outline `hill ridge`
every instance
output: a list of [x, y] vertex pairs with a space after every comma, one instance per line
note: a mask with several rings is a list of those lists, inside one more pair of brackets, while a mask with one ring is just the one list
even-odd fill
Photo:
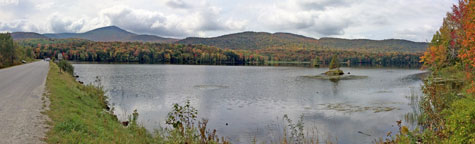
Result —
[[275, 33], [266, 32], [246, 31], [228, 34], [212, 37], [188, 37], [180, 40], [171, 38], [166, 38], [154, 35], [146, 34], [136, 34], [120, 28], [116, 26], [108, 26], [98, 28], [82, 33], [52, 33], [40, 34], [32, 32], [18, 32], [12, 33], [15, 40], [38, 38], [52, 38], [59, 39], [76, 38], [94, 41], [99, 41], [108, 42], [112, 41], [129, 42], [150, 42], [167, 43], [190, 44], [200, 44], [213, 46], [226, 49], [247, 50], [254, 50], [274, 48], [285, 49], [293, 49], [297, 48], [312, 49], [325, 49], [358, 50], [385, 51], [408, 52], [422, 52], [426, 50], [428, 44], [424, 42], [417, 42], [401, 39], [385, 39], [381, 40], [361, 39], [350, 39], [331, 37], [323, 37], [318, 39], [302, 35], [286, 32], [273, 32]]

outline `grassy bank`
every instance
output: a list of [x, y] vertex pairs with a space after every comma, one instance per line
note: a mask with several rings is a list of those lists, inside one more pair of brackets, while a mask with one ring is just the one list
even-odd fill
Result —
[[50, 62], [50, 69], [46, 83], [48, 94], [50, 101], [50, 110], [45, 113], [52, 119], [49, 123], [52, 128], [47, 134], [46, 142], [49, 143], [154, 143], [152, 136], [144, 128], [132, 124], [127, 127], [124, 127], [113, 114], [106, 110], [107, 105], [106, 98], [103, 91], [93, 86], [82, 85], [75, 81], [75, 80], [69, 73], [61, 72], [56, 64]]
[[207, 144], [220, 143], [229, 143], [222, 137], [218, 137], [216, 130], [210, 131], [207, 127], [207, 120], [204, 120], [196, 121], [197, 113], [190, 113], [190, 111], [197, 111], [187, 103], [184, 107], [177, 104], [173, 105], [174, 110], [169, 113], [169, 117], [166, 121], [171, 126], [162, 129], [156, 130], [152, 133], [136, 123], [139, 114], [135, 112], [129, 117], [128, 126], [124, 126], [111, 111], [107, 105], [106, 97], [102, 89], [91, 85], [83, 85], [78, 83], [71, 74], [73, 70], [71, 65], [65, 61], [61, 61], [58, 65], [54, 63], [50, 63], [50, 69], [46, 83], [47, 90], [50, 103], [49, 109], [46, 113], [51, 120], [48, 124], [52, 127], [47, 134], [46, 138], [46, 142], [51, 144], [62, 143], [89, 143], [138, 144], [163, 143], [176, 144], [187, 143], [192, 144], [203, 143]]

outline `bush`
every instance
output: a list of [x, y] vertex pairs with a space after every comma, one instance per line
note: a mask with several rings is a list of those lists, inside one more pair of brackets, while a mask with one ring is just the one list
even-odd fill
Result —
[[58, 62], [58, 65], [60, 69], [61, 70], [70, 74], [73, 75], [74, 71], [74, 66], [73, 68], [72, 64], [65, 60], [62, 60]]
[[447, 115], [445, 124], [446, 128], [444, 132], [450, 135], [447, 143], [475, 143], [475, 107], [474, 108], [475, 102], [471, 99], [465, 98], [456, 101], [452, 103], [451, 108], [443, 112], [447, 114]]
[[343, 71], [339, 69], [334, 69], [336, 70], [330, 70], [324, 73], [327, 75], [330, 76], [339, 76], [344, 74], [344, 72]]
[[203, 119], [200, 121], [196, 121], [197, 116], [198, 112], [195, 108], [190, 105], [190, 101], [186, 101], [185, 105], [174, 104], [172, 111], [168, 113], [168, 118], [165, 123], [173, 127], [164, 131], [161, 132], [157, 130], [155, 134], [159, 136], [155, 139], [161, 139], [157, 141], [166, 141], [160, 143], [192, 143], [213, 144], [218, 143], [229, 144], [229, 142], [223, 137], [220, 139], [215, 130], [210, 131], [207, 127], [208, 119]]

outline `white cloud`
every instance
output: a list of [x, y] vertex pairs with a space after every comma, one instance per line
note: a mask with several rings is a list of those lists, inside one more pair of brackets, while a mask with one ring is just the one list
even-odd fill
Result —
[[19, 0], [0, 0], [0, 6], [13, 5], [18, 5], [19, 4]]
[[286, 1], [262, 8], [262, 12], [259, 17], [261, 23], [269, 26], [270, 31], [284, 31], [297, 33], [309, 36], [318, 37], [331, 36], [345, 38], [363, 38], [378, 39], [401, 38], [418, 41], [424, 41], [429, 38], [435, 32], [435, 28], [440, 26], [442, 17], [450, 9], [452, 1], [441, 1], [437, 3], [429, 0], [420, 0], [416, 1], [404, 0], [399, 1], [359, 0], [355, 1], [341, 0], [303, 0], [299, 1], [291, 0]]
[[319, 36], [325, 36], [340, 35], [344, 34], [344, 30], [352, 24], [353, 24], [353, 17], [347, 13], [349, 13], [348, 8], [340, 8], [340, 3], [343, 3], [343, 1], [330, 1], [326, 0], [320, 1], [290, 1], [290, 0], [285, 3], [275, 5], [264, 10], [260, 17], [261, 22], [266, 24], [270, 26], [275, 31], [283, 30], [290, 31], [304, 31], [306, 35]]
[[237, 30], [243, 28], [246, 22], [229, 19], [223, 19], [219, 17], [220, 8], [210, 7], [206, 9], [200, 9], [184, 16], [173, 14], [165, 14], [161, 12], [152, 11], [140, 9], [133, 9], [126, 6], [118, 6], [107, 9], [101, 10], [100, 15], [108, 19], [110, 23], [108, 24], [118, 26], [134, 32], [151, 34], [155, 34], [163, 36], [182, 37], [196, 34], [199, 32], [203, 33], [207, 31]]
[[53, 2], [46, 2], [44, 3], [40, 3], [36, 5], [35, 4], [35, 8], [39, 10], [43, 10], [48, 9], [53, 7], [55, 3]]
[[406, 0], [392, 1], [370, 0], [264, 0], [257, 1], [253, 0], [226, 1], [216, 0], [163, 0], [159, 1], [143, 0], [104, 0], [100, 2], [93, 0], [72, 1], [52, 0], [0, 0], [0, 31], [33, 31], [41, 33], [58, 32], [84, 32], [92, 29], [110, 25], [115, 25], [132, 32], [182, 38], [189, 36], [215, 36], [247, 30], [254, 31], [281, 32], [290, 32], [318, 38], [328, 36], [346, 38], [364, 38], [377, 39], [400, 38], [418, 41], [425, 41], [431, 38], [433, 33], [442, 24], [442, 19], [456, 1], [452, 0], [441, 0], [437, 1], [427, 0]]

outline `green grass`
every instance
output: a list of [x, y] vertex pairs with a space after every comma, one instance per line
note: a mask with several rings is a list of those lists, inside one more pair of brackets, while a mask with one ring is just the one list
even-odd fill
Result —
[[50, 63], [50, 69], [46, 83], [48, 95], [50, 102], [50, 109], [45, 113], [50, 117], [51, 121], [49, 123], [52, 128], [47, 132], [46, 143], [102, 143], [138, 143], [155, 143], [151, 134], [147, 132], [144, 128], [133, 124], [125, 127], [120, 123], [115, 116], [105, 109], [107, 103], [103, 91], [100, 89], [90, 85], [82, 85], [76, 82], [74, 78], [69, 74], [64, 72], [60, 72], [58, 67], [55, 63]]
[[139, 114], [135, 112], [129, 119], [129, 126], [125, 127], [118, 121], [117, 117], [110, 112], [106, 110], [107, 106], [106, 97], [102, 89], [91, 85], [84, 85], [80, 84], [67, 72], [60, 72], [59, 68], [56, 64], [51, 62], [46, 84], [50, 104], [49, 109], [46, 113], [51, 120], [48, 124], [52, 127], [47, 133], [46, 142], [53, 144], [62, 143], [66, 144], [75, 143], [86, 143], [101, 144], [105, 143], [118, 144], [142, 144], [157, 143], [176, 144], [187, 143], [192, 144], [207, 143], [211, 144], [222, 143], [228, 143], [223, 137], [219, 138], [215, 133], [211, 133], [203, 122], [200, 126], [195, 126], [187, 127], [183, 130], [178, 128], [163, 128], [156, 130], [153, 134], [149, 132], [143, 127], [139, 125], [135, 122]]

